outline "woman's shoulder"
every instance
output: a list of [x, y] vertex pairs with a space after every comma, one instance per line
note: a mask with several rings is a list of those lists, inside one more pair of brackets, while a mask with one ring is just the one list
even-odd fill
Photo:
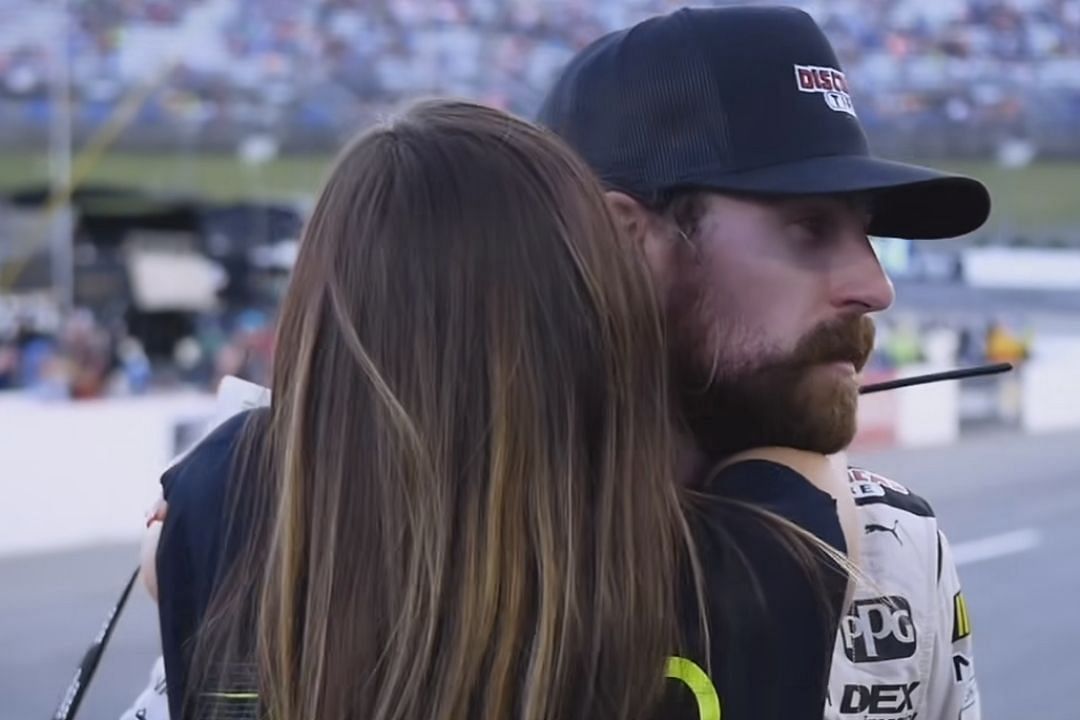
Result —
[[846, 553], [848, 548], [836, 500], [789, 464], [761, 458], [750, 458], [727, 464], [711, 474], [691, 497], [692, 523], [696, 542], [705, 547], [733, 542], [745, 551], [773, 560], [786, 556], [790, 535], [759, 511], [788, 522], [842, 553]]
[[247, 410], [239, 413], [227, 419], [216, 427], [163, 473], [161, 480], [164, 497], [171, 506], [178, 496], [193, 493], [199, 494], [208, 489], [215, 493], [224, 486], [224, 480], [230, 473], [236, 449], [246, 426], [256, 413], [265, 412], [261, 410]]
[[819, 520], [835, 518], [836, 504], [832, 496], [818, 487], [796, 468], [788, 464], [764, 458], [747, 458], [724, 466], [711, 474], [702, 489], [707, 497], [746, 503], [763, 508], [800, 525], [811, 519]]

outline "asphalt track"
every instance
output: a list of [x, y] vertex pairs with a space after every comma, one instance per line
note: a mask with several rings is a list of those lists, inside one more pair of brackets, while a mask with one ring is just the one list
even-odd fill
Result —
[[[906, 483], [932, 502], [955, 547], [972, 617], [976, 647], [976, 669], [982, 685], [984, 717], [990, 719], [1075, 720], [1078, 716], [1075, 694], [1080, 676], [1080, 622], [1076, 608], [1080, 590], [1080, 434], [1028, 437], [1011, 434], [991, 434], [968, 440], [950, 448], [918, 451], [893, 451], [854, 458], [858, 462]], [[37, 556], [0, 558], [0, 720], [30, 720], [49, 717], [91, 638], [95, 635], [135, 561], [134, 546], [108, 546]], [[151, 664], [158, 652], [154, 608], [145, 593], [137, 587], [78, 716], [82, 719], [114, 720], [143, 687]]]

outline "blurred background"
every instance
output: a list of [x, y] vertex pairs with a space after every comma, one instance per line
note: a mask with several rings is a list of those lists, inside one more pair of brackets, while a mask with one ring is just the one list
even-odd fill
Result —
[[[570, 55], [601, 34], [687, 3], [654, 0], [0, 0], [0, 720], [43, 716], [51, 711], [135, 561], [137, 539], [163, 465], [198, 436], [213, 411], [212, 392], [225, 374], [265, 382], [272, 349], [274, 316], [311, 200], [334, 153], [349, 137], [411, 97], [461, 95], [529, 116]], [[878, 379], [1003, 359], [1018, 364], [1009, 375], [893, 392], [866, 398], [855, 460], [911, 486], [930, 499], [956, 547], [973, 623], [985, 718], [1077, 718], [1070, 682], [1080, 678], [1080, 624], [1066, 609], [1080, 589], [1079, 555], [1080, 361], [1080, 0], [788, 0], [815, 15], [840, 53], [859, 115], [877, 153], [972, 174], [991, 186], [995, 210], [987, 226], [968, 237], [926, 244], [877, 237], [875, 246], [897, 285], [898, 304], [880, 318], [880, 341], [868, 375]], [[117, 718], [141, 689], [157, 650], [154, 608], [138, 587], [80, 717]]]

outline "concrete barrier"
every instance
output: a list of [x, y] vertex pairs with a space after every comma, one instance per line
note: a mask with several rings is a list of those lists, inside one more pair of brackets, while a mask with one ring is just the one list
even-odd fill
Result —
[[[96, 542], [138, 539], [143, 531], [143, 513], [159, 491], [159, 476], [182, 448], [199, 437], [206, 428], [243, 409], [267, 402], [266, 390], [232, 378], [224, 381], [217, 398], [207, 392], [79, 402], [45, 402], [19, 393], [0, 394], [0, 554], [57, 549]], [[852, 448], [857, 451], [885, 447], [921, 447], [954, 443], [961, 434], [961, 384], [944, 382], [869, 395], [860, 398], [858, 435]], [[1030, 361], [1008, 381], [1017, 383], [1022, 427], [1032, 434], [1080, 428], [1080, 363], [1076, 354], [1061, 352]], [[945, 369], [935, 365], [868, 374], [864, 382], [875, 382]]]
[[159, 477], [176, 454], [180, 428], [197, 426], [214, 415], [215, 403], [213, 394], [186, 394], [72, 402], [45, 402], [20, 394], [0, 394], [0, 554], [63, 548], [103, 541], [133, 540], [142, 536], [144, 512], [159, 491]]
[[[942, 382], [870, 394], [860, 398], [857, 433], [852, 449], [857, 451], [893, 447], [922, 447], [947, 444], [957, 440], [960, 433], [960, 388], [957, 382]], [[911, 365], [897, 371], [879, 371], [867, 374], [862, 380], [866, 383], [876, 383], [893, 379], [941, 371], [948, 368], [933, 365]]]
[[1080, 358], [1064, 359], [1048, 358], [1028, 361], [1022, 369], [1022, 381], [1019, 388], [1022, 427], [1028, 433], [1044, 433], [1080, 429]]
[[[894, 390], [897, 400], [897, 444], [902, 447], [923, 447], [944, 445], [956, 442], [960, 434], [960, 383], [953, 381], [947, 381]], [[943, 371], [950, 368], [934, 365], [911, 365], [902, 369], [900, 376], [905, 377]]]

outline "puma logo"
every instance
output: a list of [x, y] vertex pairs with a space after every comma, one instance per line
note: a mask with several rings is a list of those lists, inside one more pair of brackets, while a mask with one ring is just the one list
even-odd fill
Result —
[[898, 520], [894, 520], [892, 528], [887, 527], [876, 523], [866, 524], [865, 529], [867, 535], [877, 532], [891, 533], [902, 547], [903, 543], [897, 531], [898, 525]]

